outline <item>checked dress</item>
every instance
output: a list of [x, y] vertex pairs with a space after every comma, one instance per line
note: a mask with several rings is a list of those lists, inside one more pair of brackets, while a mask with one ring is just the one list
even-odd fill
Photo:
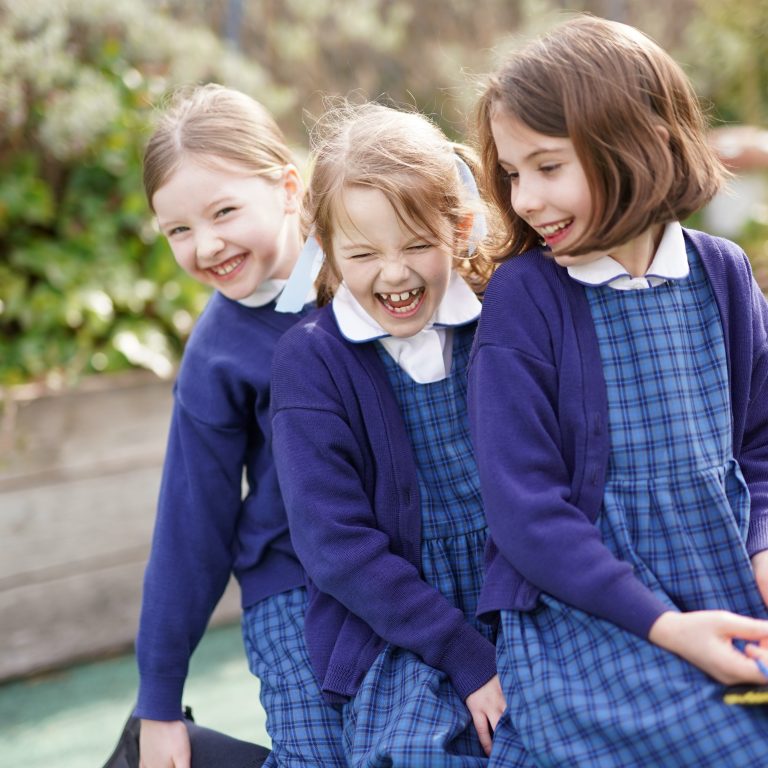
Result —
[[[423, 385], [410, 378], [378, 343], [377, 347], [401, 409], [417, 463], [422, 517], [422, 570], [424, 579], [464, 612], [467, 621], [490, 640], [492, 631], [474, 617], [482, 580], [486, 528], [476, 469], [469, 438], [466, 407], [466, 370], [475, 324], [454, 329], [452, 370], [448, 378]], [[489, 763], [481, 747], [469, 712], [444, 673], [424, 663], [413, 652], [388, 645], [374, 662], [355, 697], [344, 708], [344, 744], [349, 764], [357, 768], [393, 768], [398, 766], [463, 767], [483, 766]]]
[[[617, 557], [632, 564], [638, 578], [672, 608], [682, 610], [723, 609], [762, 619], [767, 610], [757, 589], [745, 545], [749, 523], [749, 493], [731, 449], [731, 415], [726, 357], [719, 313], [698, 255], [689, 247], [690, 276], [649, 289], [623, 291], [604, 286], [585, 287], [598, 337], [608, 396], [611, 454], [602, 509], [597, 522], [605, 544]], [[588, 766], [594, 768], [645, 765], [726, 768], [765, 763], [768, 711], [754, 707], [731, 707], [722, 703], [722, 686], [687, 662], [618, 627], [542, 594], [539, 606], [531, 612], [503, 611], [498, 660], [503, 690], [520, 692], [509, 701], [510, 717], [532, 758], [541, 766]]]

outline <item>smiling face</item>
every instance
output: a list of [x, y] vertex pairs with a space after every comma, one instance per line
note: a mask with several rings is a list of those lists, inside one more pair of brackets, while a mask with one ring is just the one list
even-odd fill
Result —
[[567, 257], [568, 247], [583, 238], [589, 226], [592, 212], [592, 197], [584, 170], [570, 139], [545, 135], [535, 131], [500, 109], [496, 109], [491, 121], [491, 129], [498, 156], [499, 165], [509, 180], [511, 205], [517, 215], [536, 231], [552, 251], [558, 263], [566, 257], [571, 264], [594, 260], [599, 255], [591, 254], [574, 257]]
[[593, 209], [593, 200], [585, 172], [570, 139], [545, 135], [535, 131], [498, 108], [490, 123], [500, 167], [509, 180], [511, 205], [517, 215], [536, 231], [550, 249], [556, 263], [564, 267], [588, 264], [608, 254], [634, 276], [643, 275], [650, 264], [663, 230], [663, 225], [655, 224], [628, 241], [612, 247], [571, 256], [568, 248], [584, 239], [589, 230]]
[[347, 187], [341, 195], [332, 239], [333, 257], [341, 278], [355, 298], [365, 310], [386, 332], [395, 337], [410, 337], [422, 330], [431, 319], [445, 295], [453, 263], [453, 252], [444, 242], [450, 242], [448, 222], [443, 238], [439, 239], [423, 227], [413, 223], [410, 229], [401, 221], [389, 200], [380, 190], [362, 186]]
[[167, 238], [177, 263], [197, 281], [210, 285], [229, 298], [237, 300], [250, 296], [267, 278], [288, 278], [296, 256], [287, 245], [286, 218], [295, 208], [300, 186], [295, 170], [288, 166], [278, 182], [246, 173], [239, 166], [213, 158], [189, 159], [184, 160], [151, 198], [161, 231]]

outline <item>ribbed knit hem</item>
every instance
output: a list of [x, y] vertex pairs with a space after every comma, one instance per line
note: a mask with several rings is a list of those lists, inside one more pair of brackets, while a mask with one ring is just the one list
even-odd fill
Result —
[[144, 676], [140, 678], [138, 699], [134, 714], [138, 718], [166, 721], [172, 721], [182, 719], [182, 699], [185, 677]]
[[747, 553], [751, 557], [760, 552], [768, 549], [768, 514], [763, 514], [762, 516], [754, 518], [750, 521], [749, 531], [746, 545]]
[[496, 673], [495, 646], [470, 625], [466, 623], [456, 636], [437, 666], [448, 674], [455, 689], [463, 700], [490, 680]]

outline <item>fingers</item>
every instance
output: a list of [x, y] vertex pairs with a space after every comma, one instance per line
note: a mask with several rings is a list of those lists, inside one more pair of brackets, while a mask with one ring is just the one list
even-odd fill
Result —
[[707, 670], [714, 678], [725, 685], [744, 684], [764, 684], [766, 679], [754, 659], [735, 650], [728, 658], [722, 659], [719, 663], [715, 663], [711, 669]]
[[491, 729], [487, 717], [481, 713], [475, 714], [473, 711], [472, 716], [475, 727], [478, 734], [480, 743], [486, 755], [490, 757], [492, 746], [492, 738]]
[[488, 718], [492, 731], [496, 732], [495, 731], [502, 714], [503, 714], [504, 708], [494, 708], [489, 714]]
[[721, 618], [723, 631], [735, 638], [739, 638], [747, 640], [761, 640], [768, 639], [768, 621], [755, 619], [726, 612], [719, 612]]
[[743, 651], [746, 656], [754, 660], [758, 669], [765, 680], [768, 680], [768, 650], [750, 642], [745, 647]]

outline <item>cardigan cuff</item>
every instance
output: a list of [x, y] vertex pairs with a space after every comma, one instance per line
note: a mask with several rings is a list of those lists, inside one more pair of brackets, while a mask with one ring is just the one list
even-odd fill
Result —
[[143, 676], [140, 680], [138, 699], [134, 714], [137, 718], [165, 721], [182, 720], [183, 716], [181, 704], [185, 678], [181, 677]]
[[750, 522], [749, 530], [746, 545], [747, 552], [750, 558], [759, 552], [768, 549], [768, 514], [765, 513], [758, 517], [753, 517]]
[[496, 673], [496, 657], [495, 646], [469, 624], [465, 623], [443, 655], [437, 666], [448, 674], [455, 689], [463, 701], [472, 693], [489, 681]]

